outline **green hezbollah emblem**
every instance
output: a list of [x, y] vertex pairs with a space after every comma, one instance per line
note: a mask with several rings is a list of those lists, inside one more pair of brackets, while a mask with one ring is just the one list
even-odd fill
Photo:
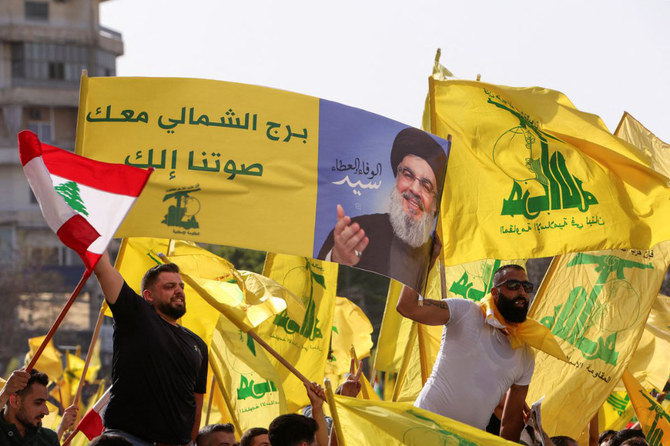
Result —
[[[490, 292], [493, 282], [493, 275], [501, 265], [501, 260], [495, 258], [492, 265], [490, 260], [485, 260], [481, 262], [481, 275], [473, 275], [472, 279], [469, 277], [467, 269], [463, 268], [463, 273], [459, 279], [451, 284], [449, 291], [464, 298], [477, 302]], [[481, 281], [484, 286], [480, 289], [474, 287], [473, 280]]]
[[492, 161], [508, 176], [514, 181], [509, 197], [503, 200], [501, 215], [522, 215], [529, 219], [535, 219], [541, 212], [562, 209], [575, 208], [585, 213], [591, 205], [599, 203], [594, 195], [583, 188], [583, 182], [569, 172], [563, 154], [555, 149], [550, 155], [549, 140], [561, 142], [560, 140], [539, 129], [539, 125], [527, 115], [518, 111], [504, 99], [484, 89], [489, 98], [487, 102], [512, 114], [519, 119], [519, 125], [506, 131], [497, 139], [492, 150]]
[[309, 259], [305, 259], [305, 267], [296, 267], [290, 270], [284, 278], [284, 283], [288, 274], [295, 273], [307, 273], [309, 277], [309, 290], [303, 294], [308, 294], [307, 302], [305, 302], [305, 315], [301, 325], [288, 316], [287, 310], [285, 310], [275, 316], [273, 324], [283, 328], [287, 334], [297, 333], [302, 336], [311, 340], [323, 337], [321, 331], [318, 327], [319, 320], [316, 316], [316, 303], [314, 297], [314, 291], [315, 283], [324, 289], [326, 288], [324, 276], [319, 273], [320, 268], [312, 264]]
[[664, 430], [659, 425], [659, 421], [664, 420], [670, 424], [670, 417], [657, 402], [652, 399], [645, 391], [639, 390], [640, 394], [648, 401], [650, 405], [648, 409], [654, 412], [655, 416], [652, 425], [646, 435], [646, 440], [650, 446], [661, 446], [664, 444], [663, 440]]
[[190, 195], [201, 190], [198, 185], [190, 187], [169, 189], [163, 198], [163, 202], [171, 199], [175, 200], [173, 204], [169, 206], [167, 213], [161, 223], [171, 227], [178, 227], [188, 230], [200, 227], [195, 217], [200, 209], [200, 202], [195, 198]]
[[243, 375], [241, 375], [241, 379], [240, 386], [237, 390], [237, 396], [238, 400], [243, 400], [249, 397], [256, 399], [262, 399], [267, 393], [276, 392], [277, 390], [275, 383], [269, 379], [259, 383], [254, 383], [254, 380], [249, 380]]
[[606, 403], [610, 405], [617, 412], [620, 417], [624, 412], [629, 404], [630, 399], [627, 393], [623, 396], [616, 395], [613, 393], [608, 396]]
[[[615, 350], [617, 333], [634, 325], [639, 315], [639, 299], [630, 296], [638, 293], [625, 278], [624, 273], [625, 268], [654, 269], [653, 263], [646, 264], [624, 259], [613, 255], [597, 255], [578, 252], [568, 263], [567, 267], [591, 264], [596, 265], [595, 270], [599, 275], [590, 293], [582, 285], [572, 289], [565, 304], [554, 307], [554, 315], [542, 318], [540, 322], [550, 329], [552, 333], [580, 350], [584, 358], [590, 360], [599, 359], [611, 365], [616, 365], [619, 353]], [[627, 305], [632, 307], [625, 310], [627, 315], [624, 319], [628, 325], [624, 327], [608, 327], [611, 334], [599, 336], [596, 341], [586, 338], [587, 331], [592, 327], [600, 327], [599, 323], [610, 309]], [[605, 299], [611, 303], [598, 302], [598, 298], [607, 284]], [[615, 279], [608, 282], [611, 273], [616, 273]], [[619, 305], [612, 305], [615, 299]]]

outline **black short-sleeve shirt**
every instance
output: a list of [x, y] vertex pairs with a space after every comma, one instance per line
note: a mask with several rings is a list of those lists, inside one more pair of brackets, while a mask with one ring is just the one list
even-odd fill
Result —
[[173, 444], [184, 444], [189, 442], [195, 416], [195, 402], [194, 393], [206, 393], [208, 354], [206, 344], [196, 335], [184, 327], [172, 325], [161, 318], [151, 305], [133, 291], [125, 282], [116, 303], [110, 306], [114, 317], [112, 380], [111, 398], [104, 415], [104, 426], [109, 429], [119, 429], [149, 441]]

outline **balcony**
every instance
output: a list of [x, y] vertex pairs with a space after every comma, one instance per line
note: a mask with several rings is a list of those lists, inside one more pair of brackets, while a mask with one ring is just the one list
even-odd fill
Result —
[[87, 46], [92, 44], [99, 48], [119, 56], [123, 54], [123, 42], [121, 33], [99, 25], [92, 28], [86, 24], [76, 24], [65, 26], [57, 26], [47, 22], [43, 23], [21, 19], [0, 17], [0, 41], [17, 42], [41, 42], [78, 44]]

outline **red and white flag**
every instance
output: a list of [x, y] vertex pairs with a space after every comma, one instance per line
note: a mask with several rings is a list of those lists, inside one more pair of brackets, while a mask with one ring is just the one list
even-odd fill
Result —
[[110, 394], [111, 386], [86, 414], [82, 418], [76, 427], [75, 431], [80, 431], [90, 440], [102, 434], [104, 430], [102, 416], [110, 400]]
[[144, 187], [152, 171], [125, 165], [100, 162], [42, 143], [34, 133], [24, 130], [18, 134], [20, 158], [28, 181], [37, 199], [47, 223], [65, 245], [76, 251], [82, 259], [88, 270], [92, 270], [119, 226]]

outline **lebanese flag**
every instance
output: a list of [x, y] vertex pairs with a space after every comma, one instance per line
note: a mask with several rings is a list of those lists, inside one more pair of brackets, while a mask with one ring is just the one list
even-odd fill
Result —
[[153, 169], [147, 170], [125, 165], [98, 162], [40, 142], [37, 136], [32, 132], [24, 130], [18, 134], [20, 158], [28, 181], [36, 197], [47, 223], [65, 245], [77, 252], [82, 259], [88, 270], [92, 270], [119, 226], [146, 184]]
[[102, 415], [110, 400], [110, 394], [111, 386], [84, 416], [77, 425], [75, 431], [80, 431], [90, 440], [102, 434], [104, 430]]

